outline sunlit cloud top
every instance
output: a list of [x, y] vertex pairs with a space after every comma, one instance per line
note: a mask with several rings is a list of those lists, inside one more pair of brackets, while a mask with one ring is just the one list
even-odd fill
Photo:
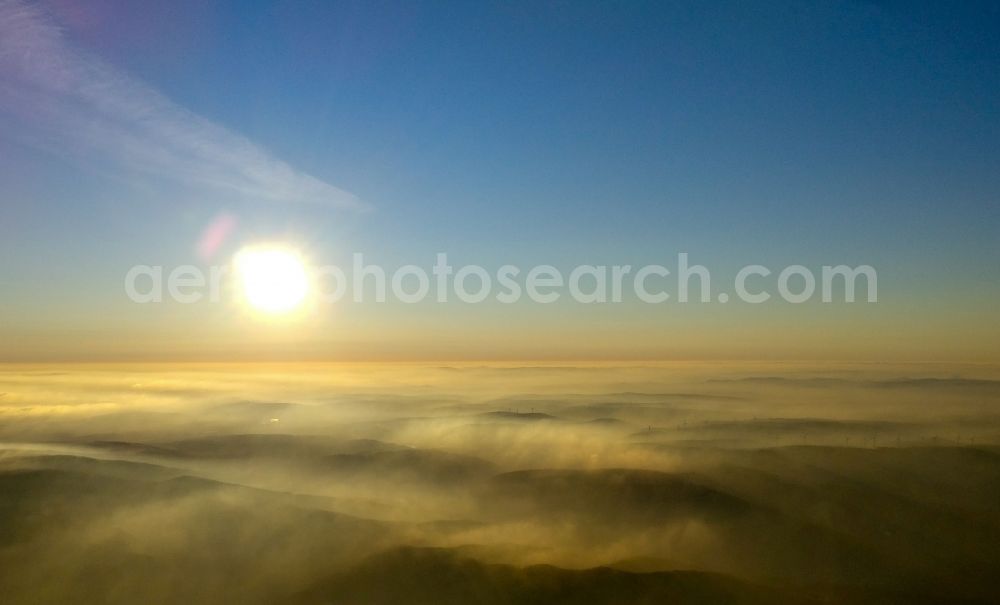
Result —
[[113, 170], [144, 173], [198, 187], [207, 187], [262, 201], [313, 203], [358, 210], [364, 206], [354, 195], [296, 169], [248, 139], [178, 105], [144, 83], [120, 71], [68, 41], [56, 23], [38, 6], [14, 0], [0, 0], [0, 117], [19, 126], [21, 139], [35, 146], [76, 159], [99, 157], [111, 164]]

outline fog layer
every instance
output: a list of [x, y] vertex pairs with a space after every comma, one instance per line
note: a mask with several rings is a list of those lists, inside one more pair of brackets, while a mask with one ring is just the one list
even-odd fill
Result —
[[0, 367], [0, 603], [776, 603], [996, 602], [1000, 538], [1000, 375], [989, 366], [810, 366], [794, 364], [521, 365], [200, 365]]

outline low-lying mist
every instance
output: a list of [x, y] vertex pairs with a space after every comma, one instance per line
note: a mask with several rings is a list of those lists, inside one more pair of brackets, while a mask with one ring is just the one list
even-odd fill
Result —
[[990, 366], [743, 364], [590, 365], [245, 364], [0, 367], [0, 603], [983, 603], [1000, 601], [1000, 377]]

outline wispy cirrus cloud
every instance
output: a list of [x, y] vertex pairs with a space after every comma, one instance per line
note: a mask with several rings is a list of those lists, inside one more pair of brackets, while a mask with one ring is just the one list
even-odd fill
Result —
[[0, 111], [19, 131], [27, 132], [34, 143], [79, 160], [97, 157], [124, 171], [145, 173], [191, 185], [227, 191], [248, 199], [315, 203], [348, 209], [364, 208], [356, 196], [296, 169], [252, 141], [174, 103], [148, 85], [124, 73], [68, 41], [60, 28], [40, 6], [16, 0], [0, 0]]

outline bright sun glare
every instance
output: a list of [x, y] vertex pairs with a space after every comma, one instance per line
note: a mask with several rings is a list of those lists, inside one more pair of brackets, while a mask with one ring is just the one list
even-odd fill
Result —
[[236, 268], [241, 278], [244, 296], [248, 304], [255, 310], [270, 314], [286, 314], [298, 308], [304, 300], [309, 290], [309, 284], [304, 263], [295, 253], [285, 249], [274, 247], [257, 247], [245, 249], [238, 253], [235, 259]]

